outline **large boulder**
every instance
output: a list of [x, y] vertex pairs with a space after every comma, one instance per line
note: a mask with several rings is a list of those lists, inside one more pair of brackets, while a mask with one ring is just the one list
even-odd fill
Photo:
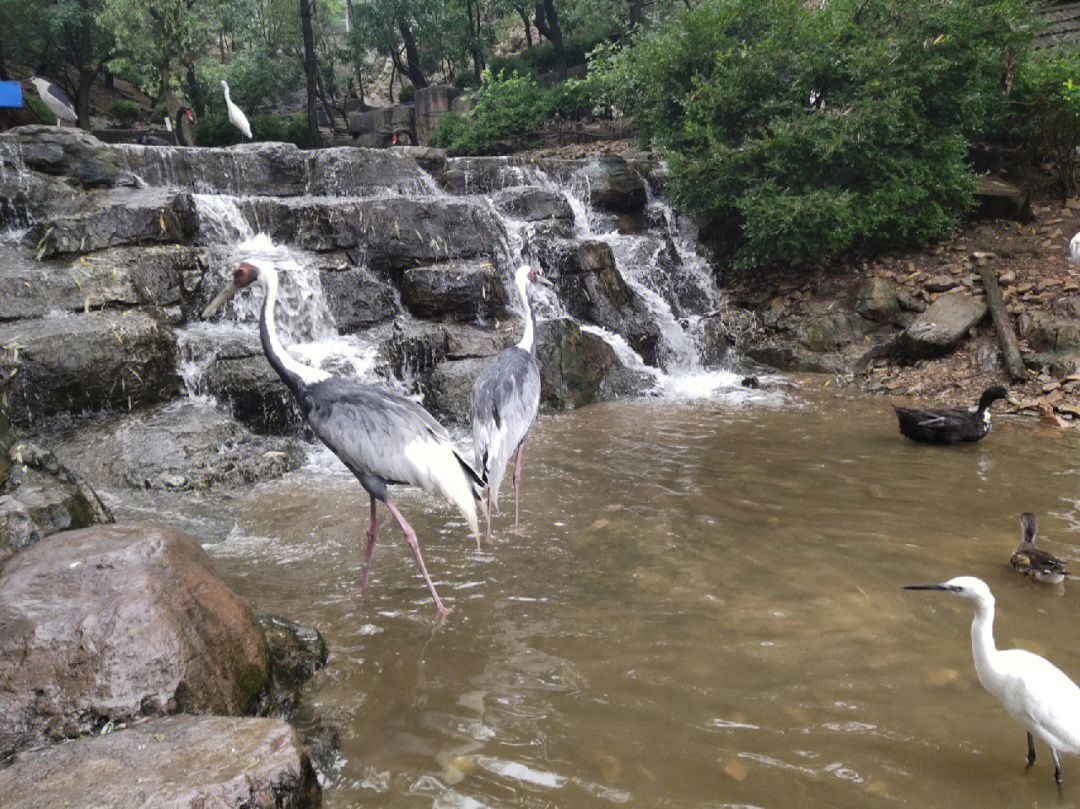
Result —
[[347, 334], [368, 328], [395, 317], [399, 310], [392, 287], [384, 281], [376, 278], [364, 268], [354, 267], [342, 269], [320, 269], [320, 281], [330, 313], [339, 332]]
[[853, 342], [858, 335], [856, 317], [846, 312], [831, 312], [800, 323], [796, 328], [797, 338], [801, 344], [811, 351], [822, 353], [835, 350]]
[[661, 339], [659, 327], [645, 302], [626, 282], [617, 269], [614, 255], [609, 244], [601, 241], [555, 242], [550, 252], [539, 256], [545, 275], [553, 281], [569, 313], [583, 320], [589, 321], [624, 337], [630, 346], [641, 355], [647, 364], [657, 365]]
[[310, 761], [293, 728], [281, 719], [204, 716], [176, 716], [155, 719], [100, 736], [17, 755], [9, 767], [0, 770], [0, 804], [7, 809], [39, 809], [46, 807], [151, 807], [159, 809], [313, 809], [321, 805], [321, 791]]
[[643, 180], [627, 163], [622, 157], [614, 155], [603, 155], [591, 159], [582, 169], [582, 173], [588, 184], [591, 202], [598, 207], [621, 213], [636, 211], [644, 206], [646, 201], [646, 190]]
[[237, 486], [278, 477], [299, 467], [305, 459], [305, 453], [295, 439], [255, 435], [234, 419], [211, 405], [190, 398], [106, 419], [92, 426], [82, 426], [59, 445], [60, 458], [70, 467], [96, 484], [122, 485], [141, 490], [204, 490], [225, 486]]
[[424, 406], [441, 420], [461, 424], [468, 423], [471, 419], [471, 403], [473, 387], [478, 376], [489, 361], [490, 357], [474, 357], [456, 360], [444, 360], [437, 364], [429, 376], [425, 389]]
[[952, 351], [969, 331], [985, 317], [987, 310], [986, 301], [963, 293], [949, 293], [941, 296], [924, 312], [918, 315], [902, 336], [899, 349], [907, 359], [918, 359], [935, 357]]
[[370, 193], [422, 194], [430, 191], [431, 180], [425, 176], [412, 154], [406, 150], [337, 147], [310, 151], [308, 193], [315, 195], [342, 196], [357, 196]]
[[612, 348], [597, 335], [583, 331], [571, 318], [560, 318], [540, 323], [536, 330], [536, 356], [541, 369], [541, 401], [544, 406], [554, 409], [570, 409], [590, 404], [598, 400], [601, 386], [607, 376], [623, 368]]
[[872, 277], [864, 280], [853, 289], [849, 301], [852, 311], [863, 318], [876, 323], [892, 323], [900, 314], [900, 305], [895, 285], [885, 278]]
[[507, 317], [509, 301], [504, 284], [495, 265], [489, 261], [456, 261], [408, 269], [403, 274], [401, 284], [402, 301], [415, 316], [430, 319], [446, 319], [460, 321], [499, 319]]
[[159, 308], [180, 304], [180, 281], [185, 273], [194, 271], [197, 266], [197, 253], [192, 247], [174, 245], [137, 248], [128, 247], [106, 250], [87, 257], [61, 259], [37, 263], [24, 249], [0, 245], [0, 266], [5, 267], [0, 277], [0, 320], [39, 317], [58, 312], [80, 312], [107, 307], [146, 305]]
[[93, 206], [85, 212], [46, 219], [31, 227], [27, 240], [35, 246], [39, 259], [68, 254], [81, 254], [126, 245], [182, 243], [190, 241], [196, 233], [198, 219], [193, 198], [189, 193], [172, 190], [151, 190], [136, 193], [112, 191], [96, 195]]
[[508, 216], [529, 222], [538, 222], [552, 225], [552, 232], [569, 239], [573, 233], [574, 217], [573, 210], [564, 195], [552, 190], [532, 187], [504, 189], [494, 196], [493, 203], [498, 211]]
[[68, 177], [79, 186], [86, 189], [113, 185], [119, 179], [121, 172], [116, 152], [89, 133], [81, 129], [36, 125], [20, 127], [0, 135], [0, 145], [8, 145], [15, 150], [27, 168], [41, 173]]
[[1033, 309], [1022, 314], [1018, 320], [1018, 329], [1021, 338], [1026, 340], [1034, 352], [1061, 352], [1080, 348], [1080, 318], [1061, 316], [1044, 311]]
[[472, 325], [423, 321], [396, 321], [379, 345], [392, 373], [399, 377], [407, 373], [425, 379], [442, 360], [457, 360], [490, 356], [520, 340], [521, 322], [512, 317], [495, 328], [483, 328]]
[[308, 153], [291, 144], [271, 142], [260, 142], [224, 148], [205, 148], [121, 146], [113, 150], [123, 168], [150, 186], [181, 188], [195, 192], [237, 195], [257, 194], [279, 196], [296, 196], [308, 192]]
[[0, 571], [0, 757], [29, 746], [98, 731], [107, 724], [148, 716], [178, 713], [244, 714], [254, 709], [268, 681], [268, 649], [248, 607], [217, 578], [208, 558], [196, 539], [168, 527], [147, 523], [105, 525], [55, 534], [13, 557]]
[[416, 91], [414, 99], [416, 132], [419, 143], [426, 143], [427, 135], [436, 125], [441, 117], [452, 108], [452, 104], [459, 94], [459, 89], [452, 85], [430, 85]]
[[16, 423], [28, 423], [56, 413], [113, 406], [125, 409], [170, 398], [177, 389], [175, 369], [176, 342], [173, 332], [149, 314], [136, 310], [121, 312], [106, 311], [23, 320], [0, 326], [0, 375], [9, 377], [8, 412]]

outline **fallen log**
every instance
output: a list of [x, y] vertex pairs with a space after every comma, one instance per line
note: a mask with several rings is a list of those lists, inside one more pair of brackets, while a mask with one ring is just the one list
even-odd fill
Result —
[[1013, 382], [1022, 382], [1028, 380], [1028, 371], [1021, 357], [1017, 337], [1008, 316], [994, 270], [989, 265], [985, 264], [979, 268], [988, 308], [992, 317], [1002, 350], [1003, 359], [1007, 373]]

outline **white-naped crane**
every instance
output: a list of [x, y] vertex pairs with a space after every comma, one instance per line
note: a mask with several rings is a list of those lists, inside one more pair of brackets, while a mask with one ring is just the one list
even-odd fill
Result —
[[1000, 701], [1010, 716], [1026, 729], [1028, 746], [1027, 767], [1031, 767], [1036, 759], [1033, 736], [1037, 736], [1050, 747], [1055, 769], [1055, 780], [1060, 785], [1063, 777], [1058, 753], [1080, 754], [1080, 688], [1063, 672], [1043, 657], [1022, 649], [998, 650], [993, 638], [994, 598], [988, 586], [977, 577], [960, 576], [939, 584], [906, 586], [907, 590], [935, 590], [959, 595], [973, 602], [975, 615], [971, 628], [971, 642], [976, 673], [981, 685]]
[[534, 326], [527, 288], [532, 281], [551, 285], [528, 265], [523, 265], [516, 270], [514, 282], [524, 309], [525, 326], [521, 342], [500, 352], [481, 371], [474, 385], [471, 403], [474, 463], [487, 484], [486, 516], [487, 520], [486, 541], [491, 543], [491, 518], [493, 506], [497, 507], [499, 491], [507, 462], [516, 449], [513, 478], [514, 512], [514, 530], [518, 531], [521, 468], [524, 442], [538, 411], [541, 384], [539, 369], [533, 354]]
[[445, 428], [417, 403], [394, 393], [300, 363], [285, 351], [277, 335], [274, 313], [279, 284], [277, 272], [272, 266], [245, 261], [235, 271], [233, 280], [203, 311], [204, 318], [210, 316], [241, 289], [255, 284], [265, 292], [260, 318], [260, 337], [267, 359], [295, 398], [304, 417], [316, 436], [344, 463], [370, 495], [370, 520], [361, 587], [366, 594], [371, 557], [377, 533], [376, 500], [382, 500], [400, 527], [441, 617], [449, 613], [437, 593], [423, 561], [415, 532], [389, 497], [389, 484], [412, 484], [455, 505], [464, 517], [478, 543], [479, 535], [476, 504], [482, 497], [483, 480], [455, 448]]
[[252, 136], [250, 125], [245, 114], [231, 99], [229, 88], [226, 81], [222, 79], [221, 84], [223, 90], [229, 121], [238, 129], [250, 140]]
[[57, 119], [57, 126], [61, 125], [62, 120], [77, 122], [78, 118], [74, 103], [57, 85], [41, 77], [34, 77], [30, 80], [41, 99]]

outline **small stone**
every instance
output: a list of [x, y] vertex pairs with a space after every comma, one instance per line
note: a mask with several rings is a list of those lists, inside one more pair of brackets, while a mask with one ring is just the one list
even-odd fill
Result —
[[748, 774], [748, 768], [737, 758], [731, 758], [723, 766], [723, 771], [732, 778], [738, 782], [744, 781]]
[[1015, 283], [1016, 278], [1015, 271], [1010, 269], [1003, 272], [998, 275], [998, 281], [1001, 286], [1008, 286]]
[[956, 278], [945, 275], [939, 275], [929, 278], [923, 283], [926, 290], [932, 293], [937, 293], [947, 291], [954, 288], [957, 284]]

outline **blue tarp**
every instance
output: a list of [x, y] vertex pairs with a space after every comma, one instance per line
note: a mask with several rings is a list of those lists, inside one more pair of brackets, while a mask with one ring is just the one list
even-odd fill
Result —
[[16, 81], [9, 81], [5, 82], [0, 82], [0, 108], [23, 108], [23, 103], [22, 91], [20, 83]]

